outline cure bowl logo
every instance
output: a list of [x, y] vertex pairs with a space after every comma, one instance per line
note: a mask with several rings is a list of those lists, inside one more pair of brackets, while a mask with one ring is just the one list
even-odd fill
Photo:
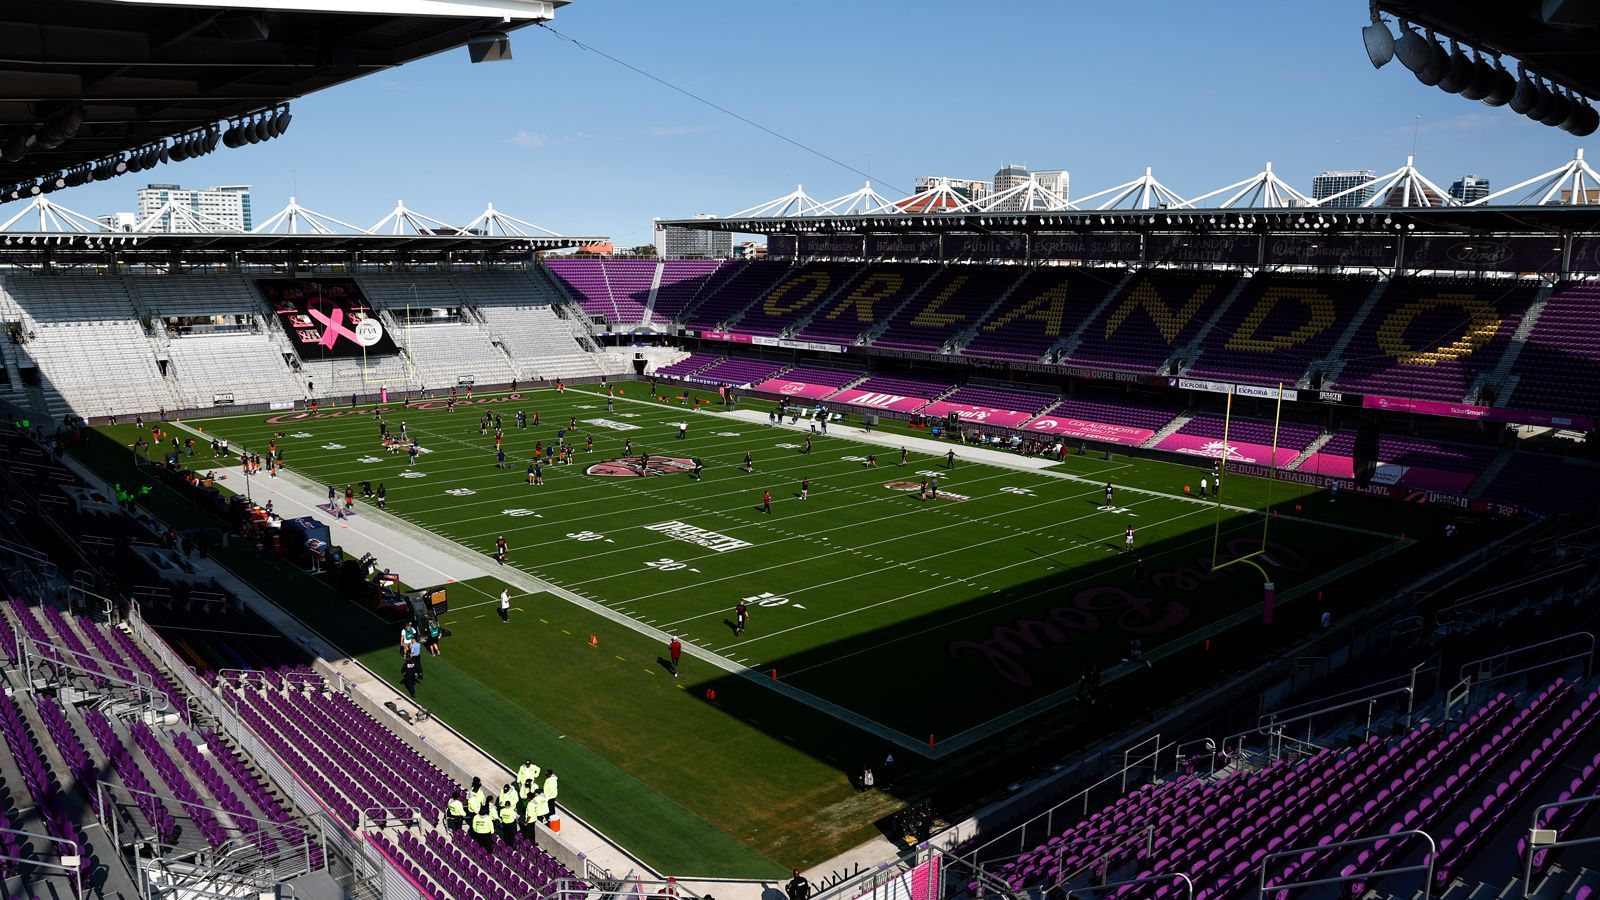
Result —
[[631, 456], [607, 461], [590, 465], [586, 471], [590, 475], [613, 477], [634, 477], [661, 476], [685, 473], [693, 470], [694, 466], [692, 459], [683, 458], [650, 456], [646, 467], [643, 456]]

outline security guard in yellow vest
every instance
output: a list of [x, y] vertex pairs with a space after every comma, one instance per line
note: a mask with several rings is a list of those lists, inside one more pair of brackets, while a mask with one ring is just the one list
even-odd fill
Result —
[[509, 783], [505, 785], [500, 793], [497, 803], [501, 806], [510, 804], [515, 805], [518, 800], [518, 793], [515, 786]]
[[504, 839], [509, 842], [514, 838], [517, 831], [519, 818], [517, 806], [514, 802], [509, 804], [502, 805], [499, 810], [499, 817]]
[[488, 801], [488, 796], [479, 778], [474, 778], [466, 797], [466, 805], [469, 812], [475, 816]]
[[556, 773], [551, 769], [546, 776], [542, 786], [542, 791], [547, 801], [553, 801], [557, 799], [558, 795], [558, 782]]
[[537, 831], [536, 824], [539, 818], [538, 807], [536, 801], [538, 795], [535, 789], [524, 805], [523, 813], [522, 832], [527, 841], [537, 843]]
[[446, 826], [452, 830], [461, 829], [467, 822], [467, 811], [459, 790], [452, 793], [447, 805], [445, 820]]
[[530, 780], [537, 782], [541, 773], [540, 767], [529, 760], [526, 760], [518, 769], [516, 773], [516, 779], [518, 784], [522, 784]]
[[471, 827], [473, 838], [486, 850], [491, 848], [493, 841], [495, 824], [494, 807], [490, 804], [485, 804], [472, 818]]
[[533, 811], [534, 818], [542, 822], [547, 822], [550, 814], [550, 805], [548, 797], [541, 791], [536, 791], [529, 804]]
[[530, 779], [522, 782], [519, 791], [519, 802], [524, 805], [533, 794], [537, 788], [537, 784], [534, 780]]

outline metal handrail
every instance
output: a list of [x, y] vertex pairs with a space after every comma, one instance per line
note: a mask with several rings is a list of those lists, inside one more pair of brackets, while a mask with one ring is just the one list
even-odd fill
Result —
[[1428, 842], [1429, 848], [1425, 865], [1404, 866], [1398, 868], [1357, 873], [1329, 878], [1279, 884], [1274, 884], [1271, 889], [1276, 891], [1335, 884], [1405, 873], [1426, 869], [1426, 876], [1422, 900], [1430, 900], [1435, 860], [1437, 856], [1437, 842], [1426, 832], [1416, 829], [1407, 829], [1374, 836], [1353, 839], [1326, 844], [1309, 845], [1287, 850], [1276, 851], [1263, 857], [1260, 871], [1259, 896], [1265, 899], [1267, 892], [1267, 866], [1272, 860], [1289, 856], [1298, 856], [1310, 850], [1323, 851], [1358, 845], [1370, 844], [1407, 835], [1420, 836]]
[[[1261, 722], [1256, 726], [1223, 738], [1221, 744], [1224, 753], [1228, 752], [1230, 741], [1237, 740], [1238, 746], [1242, 748], [1244, 739], [1253, 736], [1273, 736], [1281, 740], [1284, 736], [1281, 731], [1285, 726], [1303, 721], [1307, 721], [1325, 714], [1366, 704], [1367, 710], [1366, 735], [1370, 736], [1373, 711], [1378, 700], [1397, 695], [1411, 696], [1414, 690], [1409, 686], [1400, 686], [1385, 691], [1297, 715], [1286, 719]], [[1267, 714], [1269, 718], [1276, 714]]]
[[[1143, 837], [1146, 858], [1152, 856], [1155, 837], [1155, 825], [1151, 824], [1132, 833], [1125, 833], [1121, 835], [1113, 835], [1114, 838], [1121, 838], [1103, 852], [1073, 871], [1064, 875], [1052, 885], [1041, 889], [1041, 895], [1047, 895], [1052, 890], [1066, 884], [1084, 872], [1093, 870], [1095, 866], [1103, 863], [1115, 853], [1131, 843], [1133, 839]], [[1063, 846], [1071, 846], [1082, 843], [1098, 842], [1102, 838], [1085, 838]]]
[[364, 831], [369, 827], [383, 828], [395, 824], [405, 827], [414, 827], [424, 822], [424, 819], [415, 807], [407, 806], [375, 806], [358, 810], [357, 831]]
[[[0, 855], [0, 859], [25, 865], [70, 872], [75, 886], [75, 897], [82, 900], [84, 894], [81, 868], [76, 863], [54, 862], [9, 855]], [[61, 858], [78, 860], [82, 858], [82, 848], [77, 842], [69, 839], [55, 837], [46, 833], [24, 831], [0, 826], [0, 832], [23, 837], [44, 839], [52, 844], [64, 844], [72, 846], [73, 854]]]
[[1077, 889], [1086, 893], [1097, 893], [1112, 889], [1134, 884], [1163, 881], [1175, 879], [1183, 883], [1188, 900], [1193, 900], [1195, 892], [1195, 886], [1190, 876], [1181, 872], [1170, 872], [1143, 876], [1127, 880], [1092, 886]]
[[1492, 588], [1479, 591], [1465, 597], [1450, 606], [1438, 610], [1434, 617], [1437, 624], [1443, 625], [1450, 624], [1455, 619], [1446, 619], [1447, 615], [1463, 607], [1508, 591], [1524, 587], [1583, 568], [1585, 564], [1581, 559], [1570, 563], [1507, 582]]
[[1585, 679], [1591, 674], [1591, 663], [1596, 647], [1596, 639], [1594, 634], [1580, 631], [1539, 642], [1507, 650], [1463, 664], [1458, 674], [1461, 679], [1468, 679], [1468, 669], [1476, 666], [1480, 672], [1484, 664], [1527, 651], [1556, 644], [1576, 638], [1587, 638], [1588, 650], [1584, 653], [1558, 659], [1545, 661], [1536, 665], [1506, 673], [1501, 673], [1488, 680], [1497, 680], [1521, 674], [1551, 665], [1581, 658], [1585, 659], [1584, 674]]
[[1532, 834], [1539, 829], [1540, 818], [1546, 810], [1600, 801], [1600, 794], [1547, 803], [1536, 808], [1533, 814], [1526, 857], [1523, 898], [1532, 897], [1532, 877], [1534, 857], [1540, 852], [1563, 847], [1600, 843], [1600, 836], [1562, 841], [1558, 840], [1547, 844], [1535, 845], [1532, 840]]

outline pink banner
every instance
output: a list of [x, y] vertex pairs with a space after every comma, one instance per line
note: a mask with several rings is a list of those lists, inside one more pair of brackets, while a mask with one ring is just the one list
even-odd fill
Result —
[[753, 386], [752, 390], [808, 399], [819, 399], [832, 393], [838, 389], [831, 386], [819, 385], [787, 380], [779, 378], [766, 380]]
[[994, 426], [1008, 428], [1018, 428], [1035, 414], [1004, 410], [941, 401], [933, 404], [920, 411], [925, 415], [942, 418], [953, 412], [957, 415], [960, 420], [970, 424]]
[[914, 398], [891, 394], [850, 389], [842, 391], [833, 398], [831, 402], [875, 409], [909, 413], [928, 403], [929, 398]]
[[[1426, 467], [1410, 466], [1379, 461], [1371, 481], [1377, 485], [1401, 485], [1418, 489], [1456, 493], [1464, 493], [1476, 479], [1477, 475]], [[1353, 458], [1329, 454], [1315, 453], [1301, 464], [1296, 471], [1337, 478], [1354, 478]]]
[[753, 343], [752, 335], [734, 333], [730, 333], [711, 331], [701, 331], [697, 333], [700, 338], [719, 341], [741, 343]]
[[1192, 455], [1214, 458], [1226, 457], [1229, 462], [1245, 463], [1281, 466], [1285, 465], [1299, 455], [1299, 451], [1280, 447], [1275, 452], [1271, 446], [1237, 442], [1226, 444], [1221, 440], [1182, 434], [1173, 434], [1164, 439], [1157, 445], [1157, 449]]
[[1065, 417], [1041, 416], [1023, 427], [1026, 431], [1136, 446], [1151, 438], [1155, 432], [1149, 429], [1088, 421]]
[[1519, 424], [1591, 430], [1595, 425], [1593, 417], [1575, 416], [1502, 408], [1477, 406], [1469, 404], [1383, 396], [1369, 394], [1363, 397], [1363, 407], [1392, 411], [1400, 411], [1439, 416]]

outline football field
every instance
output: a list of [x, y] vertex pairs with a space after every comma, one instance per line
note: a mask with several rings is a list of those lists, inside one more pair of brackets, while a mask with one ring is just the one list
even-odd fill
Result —
[[[1005, 729], [1060, 697], [1092, 663], [1112, 675], [1134, 639], [1153, 657], [1220, 635], [1230, 623], [1260, 618], [1261, 574], [1245, 565], [1211, 571], [1214, 544], [1224, 559], [1260, 548], [1268, 486], [1263, 480], [1231, 477], [1219, 501], [1196, 496], [1203, 469], [1143, 460], [1076, 455], [1042, 470], [979, 463], [915, 451], [902, 468], [898, 447], [863, 443], [857, 429], [837, 427], [827, 436], [768, 426], [764, 414], [743, 417], [643, 400], [644, 385], [626, 382], [611, 406], [598, 388], [477, 398], [447, 411], [441, 401], [389, 405], [382, 418], [396, 434], [402, 422], [423, 450], [415, 464], [382, 448], [373, 407], [207, 420], [206, 431], [260, 452], [275, 439], [293, 473], [339, 490], [365, 480], [387, 488], [389, 513], [488, 556], [504, 536], [508, 563], [563, 592], [682, 640], [726, 671], [748, 670], [903, 745], [954, 749]], [[1364, 497], [1329, 506], [1306, 488], [1277, 483], [1265, 557], [1282, 608], [1317, 590], [1330, 576], [1404, 547], [1404, 517], [1377, 517]], [[551, 447], [572, 422], [573, 463], [543, 463], [542, 486], [527, 483], [536, 446]], [[506, 467], [497, 464], [493, 426], [481, 434], [479, 416], [500, 414]], [[742, 599], [749, 610], [748, 628], [737, 630], [733, 609]], [[938, 476], [938, 496], [920, 500], [922, 482]], [[705, 466], [699, 481], [689, 473], [696, 458]], [[1113, 504], [1105, 504], [1105, 483], [1117, 487]], [[1135, 531], [1135, 551], [1124, 547], [1128, 527]]]

